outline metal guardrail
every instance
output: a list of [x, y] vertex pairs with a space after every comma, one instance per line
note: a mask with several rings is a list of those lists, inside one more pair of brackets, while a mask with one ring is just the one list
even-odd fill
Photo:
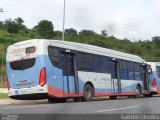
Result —
[[0, 88], [0, 93], [8, 93], [8, 89], [6, 88]]

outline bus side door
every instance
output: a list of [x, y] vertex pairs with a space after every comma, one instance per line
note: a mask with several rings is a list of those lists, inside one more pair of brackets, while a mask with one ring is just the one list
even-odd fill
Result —
[[64, 96], [78, 94], [78, 80], [76, 72], [77, 72], [76, 69], [75, 59], [75, 55], [71, 53], [62, 52], [62, 59], [63, 63], [62, 61], [63, 75], [63, 82]]
[[121, 93], [121, 83], [120, 76], [119, 63], [118, 61], [112, 61], [113, 68], [112, 79], [112, 84], [113, 88], [112, 86], [113, 90], [112, 88], [112, 93]]
[[144, 65], [144, 67], [142, 64], [141, 69], [142, 75], [143, 89], [144, 91], [148, 91], [149, 89], [149, 82], [147, 78], [147, 66]]

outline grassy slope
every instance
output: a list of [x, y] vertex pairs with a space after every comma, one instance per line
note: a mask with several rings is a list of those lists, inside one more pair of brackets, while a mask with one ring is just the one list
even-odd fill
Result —
[[0, 93], [0, 99], [8, 99], [8, 97], [9, 99], [8, 94]]

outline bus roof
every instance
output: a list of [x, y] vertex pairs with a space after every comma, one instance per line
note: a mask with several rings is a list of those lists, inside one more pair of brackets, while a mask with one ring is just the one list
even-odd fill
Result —
[[100, 55], [102, 55], [114, 58], [126, 60], [136, 62], [145, 63], [147, 62], [140, 57], [139, 56], [130, 54], [117, 51], [109, 49], [96, 46], [92, 45], [85, 44], [81, 43], [70, 42], [68, 41], [54, 40], [38, 39], [31, 39], [33, 40], [28, 40], [16, 43], [8, 47], [17, 47], [22, 45], [25, 44], [33, 42], [43, 42], [45, 46], [46, 45], [50, 45], [54, 46], [68, 49], [73, 50], [84, 52]]

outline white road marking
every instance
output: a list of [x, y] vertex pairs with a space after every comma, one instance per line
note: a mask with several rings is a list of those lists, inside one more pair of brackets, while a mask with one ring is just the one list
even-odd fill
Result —
[[128, 109], [138, 108], [140, 106], [130, 106], [132, 107], [119, 108], [111, 109], [105, 110], [95, 111], [98, 112], [104, 112], [115, 111]]
[[52, 105], [36, 105], [34, 106], [27, 106], [15, 107], [10, 107], [2, 108], [3, 110], [10, 109], [15, 109], [28, 108], [41, 107], [45, 107], [50, 106]]

